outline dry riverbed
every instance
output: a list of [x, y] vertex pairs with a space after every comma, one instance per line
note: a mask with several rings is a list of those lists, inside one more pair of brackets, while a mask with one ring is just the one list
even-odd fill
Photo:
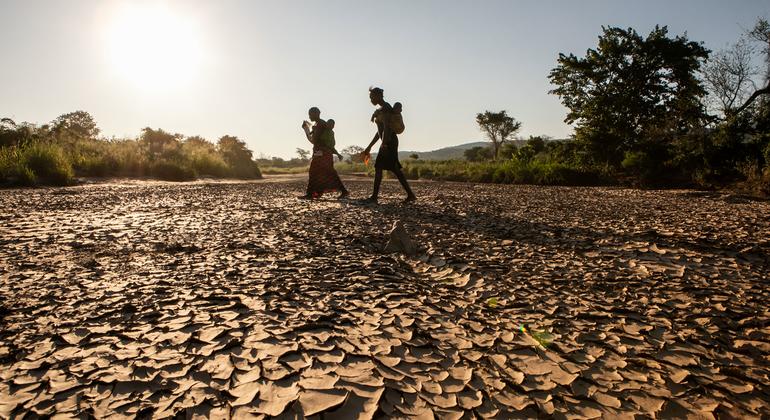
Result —
[[[304, 179], [286, 177], [251, 183], [112, 183], [63, 188], [0, 191], [0, 418], [58, 414], [67, 417], [190, 417], [443, 418], [622, 417], [770, 417], [770, 204], [717, 193], [417, 182], [414, 186], [420, 201], [402, 206], [398, 183], [386, 182], [381, 206], [364, 206], [352, 201], [300, 201]], [[394, 221], [401, 220], [420, 248], [417, 257], [381, 253]], [[366, 197], [371, 180], [347, 179], [354, 197]]]

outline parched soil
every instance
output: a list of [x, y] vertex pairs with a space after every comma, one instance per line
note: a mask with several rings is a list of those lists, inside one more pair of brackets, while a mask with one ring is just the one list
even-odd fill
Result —
[[[533, 418], [658, 417], [751, 418], [770, 417], [770, 204], [712, 192], [484, 185], [422, 182], [413, 184], [420, 201], [402, 206], [398, 183], [386, 182], [379, 207], [331, 198], [312, 202], [297, 200], [305, 185], [301, 177], [248, 183], [115, 183], [53, 189], [0, 191], [0, 417], [164, 417], [462, 418]], [[420, 248], [416, 257], [382, 253], [392, 225], [400, 219]], [[372, 181], [349, 179], [353, 197], [366, 197]]]

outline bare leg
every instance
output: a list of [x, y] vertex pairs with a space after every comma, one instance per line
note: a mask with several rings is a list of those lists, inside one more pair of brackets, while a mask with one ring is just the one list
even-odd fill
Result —
[[373, 192], [371, 197], [372, 201], [377, 201], [379, 193], [383, 175], [383, 170], [381, 169], [375, 169], [375, 174]]
[[406, 201], [415, 201], [416, 197], [409, 185], [403, 172], [400, 168], [398, 168], [392, 171], [396, 176], [404, 189], [407, 193]]

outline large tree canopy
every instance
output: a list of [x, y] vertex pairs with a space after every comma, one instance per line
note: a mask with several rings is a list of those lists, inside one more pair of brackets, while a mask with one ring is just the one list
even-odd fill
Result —
[[705, 91], [697, 75], [709, 52], [701, 44], [689, 41], [685, 36], [669, 37], [667, 27], [656, 27], [645, 39], [632, 29], [604, 27], [596, 49], [589, 49], [584, 57], [560, 54], [557, 66], [549, 74], [550, 81], [557, 87], [550, 92], [559, 96], [569, 111], [564, 122], [576, 124], [577, 139], [584, 141], [594, 156], [606, 162], [618, 164], [625, 152], [633, 149], [652, 132], [657, 132], [664, 127], [671, 130], [681, 131], [701, 123], [706, 116], [702, 101]]

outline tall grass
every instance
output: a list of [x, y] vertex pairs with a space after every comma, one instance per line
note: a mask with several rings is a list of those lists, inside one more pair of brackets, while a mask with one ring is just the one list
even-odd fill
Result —
[[[406, 178], [464, 182], [552, 185], [578, 186], [593, 185], [602, 185], [610, 183], [609, 178], [601, 174], [600, 171], [577, 168], [564, 163], [549, 162], [542, 160], [525, 161], [516, 159], [508, 159], [503, 161], [471, 162], [460, 160], [436, 161], [406, 160], [402, 162]], [[374, 166], [360, 163], [336, 162], [335, 168], [339, 174], [365, 174], [369, 176], [374, 176]], [[263, 174], [299, 174], [308, 172], [308, 166], [297, 166], [295, 167], [263, 167]], [[386, 171], [385, 176], [390, 177], [390, 173]]]
[[255, 161], [228, 163], [212, 144], [182, 144], [167, 153], [152, 155], [139, 140], [116, 140], [112, 141], [76, 138], [59, 138], [26, 142], [12, 146], [0, 147], [0, 185], [34, 186], [39, 185], [67, 185], [73, 183], [76, 177], [110, 177], [149, 178], [174, 181], [185, 181], [203, 177], [252, 179], [261, 177], [260, 170]]
[[26, 185], [30, 186], [39, 184], [58, 185], [67, 185], [72, 183], [74, 178], [74, 170], [70, 161], [61, 147], [57, 145], [43, 142], [34, 142], [21, 146], [0, 148], [0, 182], [18, 185]]

